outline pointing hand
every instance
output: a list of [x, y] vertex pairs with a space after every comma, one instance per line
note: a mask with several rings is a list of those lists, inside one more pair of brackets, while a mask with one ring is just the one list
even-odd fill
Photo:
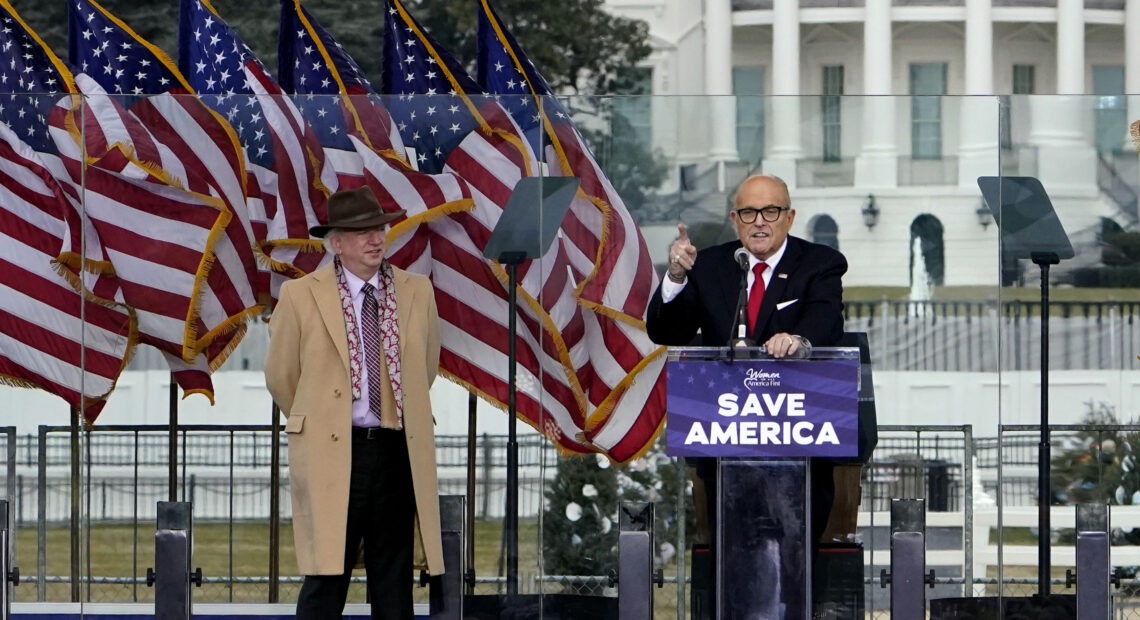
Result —
[[669, 251], [669, 262], [668, 271], [670, 276], [676, 281], [683, 280], [689, 270], [691, 270], [696, 260], [697, 250], [689, 239], [687, 227], [684, 223], [678, 223], [679, 236], [671, 245]]

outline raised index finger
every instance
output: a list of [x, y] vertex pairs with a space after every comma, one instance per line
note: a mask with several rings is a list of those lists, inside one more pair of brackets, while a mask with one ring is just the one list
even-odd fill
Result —
[[689, 243], [688, 233], [687, 230], [687, 225], [683, 223], [678, 223], [679, 240], [686, 243]]

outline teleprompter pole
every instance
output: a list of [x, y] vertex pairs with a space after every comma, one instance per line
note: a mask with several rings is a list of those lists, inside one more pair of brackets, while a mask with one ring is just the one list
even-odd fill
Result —
[[1041, 320], [1040, 335], [1041, 342], [1040, 365], [1040, 414], [1039, 467], [1038, 564], [1039, 596], [1044, 597], [1050, 593], [1051, 577], [1051, 495], [1049, 471], [1051, 456], [1049, 421], [1049, 279], [1050, 265], [1060, 263], [1057, 253], [1041, 252], [1031, 253], [1031, 260], [1040, 267]]

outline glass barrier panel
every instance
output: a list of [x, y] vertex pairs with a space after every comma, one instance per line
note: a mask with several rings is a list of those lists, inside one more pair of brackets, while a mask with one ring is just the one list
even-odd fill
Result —
[[[331, 264], [331, 255], [308, 228], [329, 220], [329, 194], [368, 185], [388, 214], [385, 256], [396, 269], [429, 277], [439, 320], [440, 372], [430, 389], [436, 492], [465, 497], [458, 527], [470, 605], [614, 614], [622, 588], [618, 567], [625, 505], [653, 504], [652, 570], [660, 569], [664, 588], [653, 590], [655, 617], [672, 617], [709, 602], [706, 504], [694, 467], [666, 451], [664, 382], [668, 345], [725, 345], [694, 338], [697, 327], [732, 331], [743, 273], [728, 262], [720, 292], [694, 271], [688, 283], [724, 310], [658, 334], [652, 313], [681, 230], [707, 266], [720, 244], [767, 242], [775, 230], [843, 254], [841, 332], [866, 334], [865, 382], [878, 424], [873, 453], [832, 467], [833, 507], [819, 525], [824, 543], [857, 545], [864, 559], [854, 583], [834, 556], [816, 557], [833, 581], [815, 588], [817, 609], [857, 603], [880, 618], [889, 613], [890, 593], [878, 576], [891, 566], [892, 499], [923, 499], [928, 565], [939, 577], [927, 600], [1027, 596], [1039, 591], [1041, 464], [1048, 466], [1052, 593], [1063, 594], [1077, 539], [1076, 505], [1108, 503], [1115, 561], [1130, 554], [1134, 425], [1129, 374], [1137, 365], [1132, 232], [1137, 219], [1137, 157], [1114, 102], [1091, 96], [937, 97], [568, 97], [546, 100], [470, 97], [461, 109], [463, 138], [429, 146], [399, 128], [438, 104], [437, 98], [190, 96], [155, 98], [91, 95], [81, 98], [31, 97], [20, 105], [45, 106], [48, 130], [37, 144], [5, 131], [6, 173], [29, 191], [7, 193], [4, 285], [5, 349], [0, 425], [13, 557], [24, 578], [11, 592], [19, 604], [155, 604], [146, 569], [154, 568], [160, 501], [191, 504], [193, 548], [189, 569], [203, 568], [194, 603], [249, 604], [291, 614], [304, 579], [295, 539], [297, 437], [307, 429], [343, 446], [352, 429], [325, 430], [275, 406], [265, 385], [272, 313], [285, 283]], [[261, 135], [226, 112], [259, 107], [265, 113], [293, 110], [312, 130], [313, 150], [259, 152]], [[1045, 203], [1074, 251], [1043, 268], [1024, 248], [1053, 237], [1015, 226], [1027, 208], [1035, 224]], [[736, 203], [740, 185], [757, 174], [778, 176], [788, 187], [788, 205]], [[775, 297], [797, 286], [798, 270], [781, 264], [765, 287]], [[350, 611], [367, 609], [364, 571], [354, 572], [349, 593]], [[1049, 456], [1041, 458], [1042, 378], [1048, 380]], [[817, 302], [805, 290], [772, 306], [773, 315]], [[418, 613], [426, 615], [431, 584], [412, 588]], [[352, 398], [327, 379], [324, 401]], [[579, 186], [566, 197], [553, 177], [575, 177]], [[733, 209], [758, 209], [749, 225]], [[767, 206], [789, 206], [768, 222]], [[539, 178], [523, 197], [520, 179]]]

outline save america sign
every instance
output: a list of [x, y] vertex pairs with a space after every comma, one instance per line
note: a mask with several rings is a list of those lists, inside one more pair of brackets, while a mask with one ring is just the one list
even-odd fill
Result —
[[857, 455], [858, 439], [857, 415], [859, 363], [857, 359], [838, 359], [791, 361], [766, 359], [727, 361], [673, 361], [667, 367], [667, 451], [672, 456], [813, 457], [853, 457]]

